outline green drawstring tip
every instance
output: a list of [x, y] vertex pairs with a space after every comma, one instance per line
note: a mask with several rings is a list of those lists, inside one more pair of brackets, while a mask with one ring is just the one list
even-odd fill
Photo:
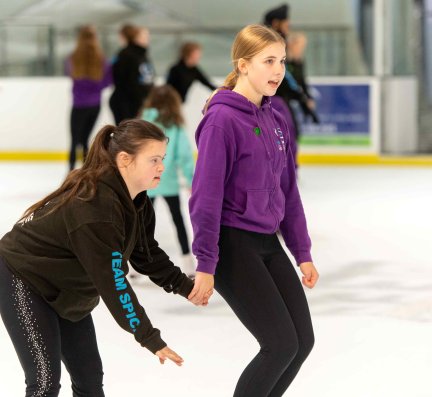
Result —
[[254, 133], [258, 136], [260, 135], [261, 131], [259, 127], [255, 127], [254, 129]]

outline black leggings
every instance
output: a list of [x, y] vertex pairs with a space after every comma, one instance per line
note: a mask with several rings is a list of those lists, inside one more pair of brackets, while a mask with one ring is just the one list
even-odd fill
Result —
[[25, 375], [26, 391], [25, 397], [49, 397], [58, 396], [60, 388], [61, 362], [62, 360], [71, 377], [73, 397], [104, 397], [102, 381], [103, 377], [102, 363], [98, 350], [94, 326], [91, 314], [78, 322], [73, 322], [63, 319], [38, 295], [32, 292], [17, 276], [13, 275], [4, 262], [0, 258], [0, 314], [14, 346]]
[[133, 101], [126, 95], [119, 94], [117, 91], [114, 91], [109, 101], [109, 105], [111, 110], [113, 114], [116, 125], [118, 125], [122, 120], [137, 118], [139, 109], [141, 107], [141, 103], [137, 103]]
[[295, 377], [313, 347], [314, 337], [310, 314], [306, 298], [297, 273], [283, 249], [276, 235], [268, 235], [222, 226], [219, 243], [220, 257], [215, 276], [215, 288], [227, 302], [240, 320], [254, 336], [260, 345], [260, 351], [244, 370], [236, 386], [234, 397], [279, 397], [283, 395]]
[[[184, 222], [181, 211], [181, 207], [179, 195], [176, 196], [162, 196], [167, 203], [174, 223], [176, 228], [178, 240], [180, 244], [183, 255], [189, 254], [190, 250], [188, 238]], [[156, 198], [151, 198], [153, 204]]]
[[95, 107], [77, 108], [73, 107], [71, 114], [71, 144], [69, 160], [69, 167], [71, 171], [74, 168], [76, 160], [76, 150], [78, 146], [81, 146], [83, 150], [83, 156], [84, 160], [88, 151], [88, 141], [97, 119], [100, 110], [100, 106], [93, 106]]

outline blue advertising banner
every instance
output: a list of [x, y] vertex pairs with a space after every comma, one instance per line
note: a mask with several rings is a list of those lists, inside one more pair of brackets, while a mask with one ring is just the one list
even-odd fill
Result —
[[301, 131], [301, 136], [300, 143], [308, 145], [343, 145], [366, 146], [370, 145], [371, 141], [371, 102], [371, 88], [369, 84], [312, 84], [309, 88], [315, 99], [316, 109], [320, 123], [314, 124], [310, 118], [306, 118], [299, 107], [295, 107]]

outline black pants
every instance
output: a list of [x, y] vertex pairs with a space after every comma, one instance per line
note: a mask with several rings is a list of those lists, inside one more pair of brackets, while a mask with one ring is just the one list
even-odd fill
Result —
[[215, 288], [227, 302], [244, 325], [254, 336], [260, 345], [260, 351], [244, 370], [238, 382], [234, 393], [235, 397], [281, 397], [293, 380], [313, 347], [314, 337], [308, 304], [298, 275], [275, 235], [266, 235], [222, 226], [219, 243], [220, 257], [215, 276]]
[[102, 381], [103, 377], [102, 363], [98, 350], [94, 326], [91, 315], [78, 322], [73, 322], [60, 318], [54, 310], [38, 295], [32, 292], [17, 276], [13, 275], [0, 258], [0, 314], [14, 346], [25, 375], [26, 391], [25, 397], [47, 397], [58, 396], [60, 388], [61, 360], [65, 365], [71, 377], [73, 397], [104, 397]]
[[[176, 228], [178, 240], [181, 246], [182, 254], [189, 254], [190, 250], [188, 238], [184, 222], [181, 211], [181, 207], [179, 195], [175, 196], [162, 196], [167, 203], [174, 223]], [[154, 203], [155, 198], [151, 198], [152, 203]]]
[[123, 95], [123, 96], [114, 91], [109, 101], [109, 105], [114, 117], [117, 126], [121, 121], [128, 119], [136, 118], [138, 116], [137, 114], [142, 103], [135, 103], [137, 102], [132, 100], [127, 96]]
[[71, 133], [72, 137], [69, 160], [69, 167], [71, 171], [73, 169], [76, 161], [76, 151], [78, 146], [82, 147], [84, 160], [88, 151], [88, 141], [97, 119], [100, 110], [100, 106], [93, 106], [95, 107], [77, 108], [73, 107], [71, 114]]

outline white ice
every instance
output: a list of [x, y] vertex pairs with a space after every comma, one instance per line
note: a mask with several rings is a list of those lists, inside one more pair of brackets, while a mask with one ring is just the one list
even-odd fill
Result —
[[[307, 292], [314, 323], [316, 342], [314, 349], [286, 395], [294, 397], [431, 397], [432, 393], [430, 379], [432, 372], [432, 269], [429, 250], [432, 246], [432, 168], [326, 167], [301, 167], [299, 182], [313, 243], [313, 257], [322, 277], [315, 289]], [[151, 397], [231, 397], [240, 372], [258, 351], [258, 344], [239, 322], [222, 299], [215, 295], [207, 308], [196, 308], [182, 298], [168, 294], [146, 280], [141, 280], [135, 288], [154, 325], [158, 327], [167, 343], [186, 360], [181, 369], [170, 363], [160, 365], [157, 358], [136, 343], [132, 337], [117, 325], [102, 302], [94, 312], [94, 317], [105, 374], [106, 397], [142, 396]], [[55, 188], [66, 174], [65, 165], [58, 163], [0, 163], [0, 236], [7, 232], [25, 208]], [[18, 397], [24, 395], [24, 379], [20, 365], [4, 326], [0, 321], [0, 397]], [[167, 208], [162, 200], [156, 203], [158, 241], [176, 263], [180, 259], [179, 249]], [[67, 373], [63, 367], [61, 396], [71, 396], [70, 381]], [[187, 192], [182, 192], [183, 206], [187, 212]]]

